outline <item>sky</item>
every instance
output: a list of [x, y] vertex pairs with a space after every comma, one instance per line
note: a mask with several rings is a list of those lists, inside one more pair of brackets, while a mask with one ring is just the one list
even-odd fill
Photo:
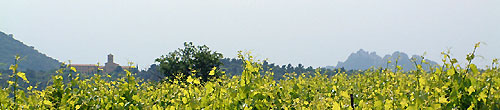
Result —
[[450, 49], [454, 57], [464, 62], [466, 54], [472, 51], [474, 43], [484, 42], [476, 53], [483, 56], [473, 61], [483, 67], [492, 63], [492, 58], [500, 58], [500, 0], [494, 0], [0, 0], [0, 31], [10, 34], [14, 34], [15, 38], [60, 61], [66, 61], [70, 60], [75, 64], [94, 64], [98, 62], [105, 63], [107, 54], [111, 53], [115, 55], [115, 62], [125, 65], [130, 61], [137, 63], [140, 67], [144, 68], [153, 63], [154, 59], [183, 46], [183, 42], [191, 41], [196, 45], [207, 45], [213, 50], [223, 53], [224, 57], [235, 58], [238, 50], [250, 51], [259, 59], [266, 59], [277, 64], [301, 64], [317, 67], [335, 65], [340, 61], [344, 61], [352, 53], [360, 49], [375, 51], [379, 55], [391, 54], [395, 51], [401, 51], [411, 55], [421, 55], [426, 52], [426, 58], [439, 62], [442, 58], [441, 52]]

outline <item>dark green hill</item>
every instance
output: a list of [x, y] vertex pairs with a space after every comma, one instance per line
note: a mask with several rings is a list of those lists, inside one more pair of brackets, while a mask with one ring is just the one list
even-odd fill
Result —
[[19, 64], [19, 68], [22, 70], [34, 70], [38, 71], [41, 70], [45, 71], [58, 68], [60, 66], [60, 62], [59, 61], [39, 52], [32, 46], [28, 46], [22, 42], [15, 39], [14, 39], [12, 34], [7, 35], [3, 32], [0, 32], [0, 70], [4, 70], [8, 69], [9, 66], [14, 63], [14, 61], [15, 55], [19, 54], [21, 57], [21, 61]]

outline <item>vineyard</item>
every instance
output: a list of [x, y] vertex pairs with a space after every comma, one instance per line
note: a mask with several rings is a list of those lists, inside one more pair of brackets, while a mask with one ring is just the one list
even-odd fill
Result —
[[[155, 110], [172, 109], [279, 109], [287, 110], [292, 109], [311, 109], [315, 110], [330, 109], [372, 109], [376, 110], [385, 109], [479, 109], [500, 109], [500, 76], [498, 60], [494, 60], [486, 69], [479, 69], [475, 64], [471, 63], [475, 56], [474, 52], [467, 55], [466, 65], [459, 65], [458, 61], [450, 56], [449, 52], [443, 52], [442, 65], [426, 70], [419, 64], [415, 63], [417, 70], [403, 71], [399, 65], [394, 68], [375, 68], [358, 72], [353, 74], [338, 73], [333, 76], [323, 75], [319, 69], [314, 73], [287, 73], [282, 80], [274, 80], [272, 72], [262, 72], [261, 64], [248, 53], [240, 53], [239, 58], [243, 59], [244, 63], [242, 75], [229, 77], [225, 76], [205, 82], [193, 76], [187, 76], [186, 80], [175, 79], [162, 82], [149, 82], [135, 79], [134, 74], [126, 70], [127, 75], [115, 81], [108, 80], [111, 76], [104, 74], [97, 74], [93, 77], [84, 79], [80, 78], [77, 70], [69, 66], [62, 68], [55, 73], [59, 74], [52, 77], [51, 85], [44, 89], [38, 91], [34, 87], [20, 88], [17, 83], [30, 83], [22, 71], [17, 70], [17, 65], [11, 65], [12, 73], [2, 73], [12, 75], [7, 87], [2, 87], [0, 94], [0, 109], [151, 109]], [[61, 76], [70, 76], [65, 79]], [[423, 59], [421, 63], [427, 63]]]

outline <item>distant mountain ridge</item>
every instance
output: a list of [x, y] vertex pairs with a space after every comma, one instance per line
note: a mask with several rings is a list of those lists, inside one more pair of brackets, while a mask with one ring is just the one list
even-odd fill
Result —
[[32, 46], [28, 46], [22, 42], [13, 38], [13, 35], [11, 34], [8, 35], [3, 32], [0, 31], [0, 70], [4, 70], [8, 69], [11, 64], [14, 64], [14, 61], [15, 55], [19, 54], [21, 56], [21, 60], [19, 63], [19, 68], [22, 70], [35, 70], [37, 71], [42, 70], [46, 71], [47, 70], [55, 69], [59, 68], [60, 64], [61, 63], [57, 60], [46, 55], [41, 53], [33, 47]]
[[[371, 52], [365, 51], [361, 49], [355, 53], [350, 54], [348, 58], [343, 62], [338, 62], [338, 64], [334, 67], [339, 68], [343, 68], [347, 70], [365, 70], [371, 68], [369, 67], [373, 67], [377, 68], [380, 67], [384, 68], [388, 67], [392, 69], [394, 69], [396, 64], [396, 59], [400, 58], [399, 59], [397, 63], [397, 65], [401, 66], [405, 72], [406, 71], [414, 70], [416, 69], [415, 65], [411, 60], [412, 58], [416, 58], [417, 65], [421, 63], [421, 57], [417, 55], [412, 55], [414, 56], [410, 57], [405, 53], [397, 51], [389, 55], [389, 54], [382, 57], [377, 55], [376, 52]], [[424, 60], [430, 64], [423, 64], [422, 62], [422, 67], [427, 70], [429, 69], [429, 66], [434, 66], [439, 65], [435, 62], [428, 59]], [[388, 61], [391, 61], [391, 63], [387, 64]]]

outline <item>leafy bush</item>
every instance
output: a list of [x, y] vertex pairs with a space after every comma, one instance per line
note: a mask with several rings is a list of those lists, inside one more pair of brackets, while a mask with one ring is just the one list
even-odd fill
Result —
[[[160, 70], [163, 74], [165, 76], [170, 80], [174, 79], [176, 77], [180, 77], [180, 79], [187, 79], [187, 76], [193, 75], [196, 77], [201, 77], [203, 82], [208, 81], [208, 79], [221, 76], [223, 74], [216, 67], [222, 65], [221, 58], [223, 58], [222, 54], [210, 50], [206, 45], [200, 46], [194, 46], [191, 41], [190, 43], [185, 42], [183, 49], [179, 48], [179, 49], [166, 55], [161, 56], [161, 57], [156, 59], [155, 61], [160, 63]], [[216, 74], [214, 75], [208, 75], [213, 69]]]

